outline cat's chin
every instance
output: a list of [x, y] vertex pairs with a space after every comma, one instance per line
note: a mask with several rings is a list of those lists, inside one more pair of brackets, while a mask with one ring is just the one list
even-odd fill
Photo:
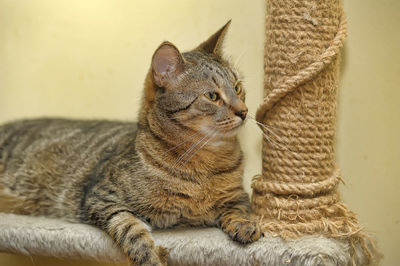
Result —
[[232, 141], [238, 134], [241, 127], [241, 125], [238, 126], [230, 130], [223, 133], [223, 134], [210, 144], [212, 146], [216, 147], [227, 144], [227, 143], [232, 142]]
[[241, 127], [241, 125], [239, 125], [235, 127], [226, 132], [225, 132], [223, 136], [227, 138], [235, 137], [238, 134]]

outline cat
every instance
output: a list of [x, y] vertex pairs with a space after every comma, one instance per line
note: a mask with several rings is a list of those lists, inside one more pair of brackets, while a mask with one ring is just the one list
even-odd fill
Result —
[[234, 240], [244, 244], [258, 240], [262, 235], [258, 224], [249, 217], [250, 207], [248, 194], [243, 191], [242, 180], [244, 161], [237, 136], [238, 130], [245, 121], [248, 109], [245, 104], [245, 93], [238, 73], [222, 56], [222, 43], [231, 21], [190, 52], [180, 53], [177, 47], [169, 42], [163, 42], [153, 54], [150, 69], [146, 77], [142, 102], [137, 123], [109, 121], [94, 121], [55, 119], [37, 119], [12, 122], [0, 126], [0, 184], [8, 195], [20, 203], [13, 206], [18, 213], [63, 218], [71, 221], [91, 224], [105, 231], [125, 253], [131, 265], [167, 265], [168, 252], [164, 247], [156, 246], [151, 236], [151, 229], [191, 226], [215, 226], [220, 228]]

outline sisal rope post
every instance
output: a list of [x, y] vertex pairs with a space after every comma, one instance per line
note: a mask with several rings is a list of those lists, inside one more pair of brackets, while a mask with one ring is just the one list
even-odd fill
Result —
[[373, 243], [363, 232], [355, 215], [345, 204], [341, 203], [337, 188], [342, 176], [335, 162], [334, 147], [339, 64], [339, 53], [346, 36], [346, 20], [339, 0], [320, 1], [316, 0], [268, 0], [267, 5], [265, 56], [265, 70], [264, 83], [265, 97], [256, 114], [256, 120], [266, 126], [262, 128], [266, 136], [263, 141], [262, 156], [262, 175], [253, 179], [252, 212], [260, 222], [263, 231], [285, 239], [316, 234], [348, 240], [351, 246], [360, 245], [363, 249], [365, 254], [370, 261], [374, 253]]

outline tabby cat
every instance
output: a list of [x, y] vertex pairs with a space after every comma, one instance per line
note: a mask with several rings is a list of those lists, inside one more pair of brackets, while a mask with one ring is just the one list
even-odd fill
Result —
[[126, 255], [132, 265], [166, 265], [169, 253], [164, 247], [155, 246], [150, 229], [190, 226], [218, 226], [234, 240], [244, 244], [256, 241], [261, 235], [259, 226], [249, 218], [249, 199], [242, 186], [243, 156], [237, 137], [237, 131], [246, 119], [247, 108], [244, 102], [245, 94], [238, 74], [221, 55], [222, 42], [229, 25], [228, 23], [194, 50], [181, 54], [174, 45], [168, 42], [163, 42], [153, 54], [150, 70], [145, 81], [145, 89], [138, 123], [103, 121], [76, 121], [60, 119], [45, 119], [27, 120], [9, 123], [0, 127], [0, 181], [3, 191], [21, 203], [14, 208], [20, 213], [62, 218], [94, 225], [107, 232]]

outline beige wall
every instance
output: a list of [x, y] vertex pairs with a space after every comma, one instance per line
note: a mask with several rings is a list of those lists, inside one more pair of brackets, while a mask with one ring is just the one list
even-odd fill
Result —
[[360, 1], [348, 0], [343, 2], [348, 19], [348, 38], [345, 47], [338, 109], [337, 157], [346, 186], [340, 186], [344, 201], [357, 213], [360, 221], [373, 233], [377, 235], [379, 248], [386, 255], [381, 265], [390, 266], [400, 265], [400, 254], [398, 250], [400, 246], [400, 55], [399, 51], [400, 43], [400, 0], [364, 0]]
[[[100, 118], [134, 120], [138, 110], [144, 77], [153, 51], [164, 39], [173, 42], [182, 50], [191, 49], [231, 18], [233, 22], [226, 40], [226, 52], [239, 67], [246, 78], [247, 102], [252, 116], [262, 99], [264, 0], [243, 1], [239, 0], [171, 0], [167, 1], [99, 0], [72, 0], [66, 1], [44, 0], [30, 1], [0, 0], [0, 122], [26, 117], [57, 116], [76, 118]], [[346, 45], [342, 71], [341, 91], [339, 97], [338, 139], [337, 152], [344, 179], [347, 185], [341, 189], [345, 202], [359, 214], [360, 222], [377, 235], [380, 247], [386, 257], [381, 265], [395, 265], [400, 258], [395, 248], [400, 245], [400, 230], [399, 169], [397, 165], [400, 158], [400, 124], [399, 91], [396, 86], [400, 82], [399, 69], [399, 23], [400, 2], [395, 0], [344, 1], [349, 23], [349, 37]], [[245, 187], [249, 190], [251, 177], [260, 172], [260, 150], [261, 136], [249, 122], [241, 134], [247, 158], [245, 177]], [[0, 254], [0, 265], [90, 265], [83, 262]]]

